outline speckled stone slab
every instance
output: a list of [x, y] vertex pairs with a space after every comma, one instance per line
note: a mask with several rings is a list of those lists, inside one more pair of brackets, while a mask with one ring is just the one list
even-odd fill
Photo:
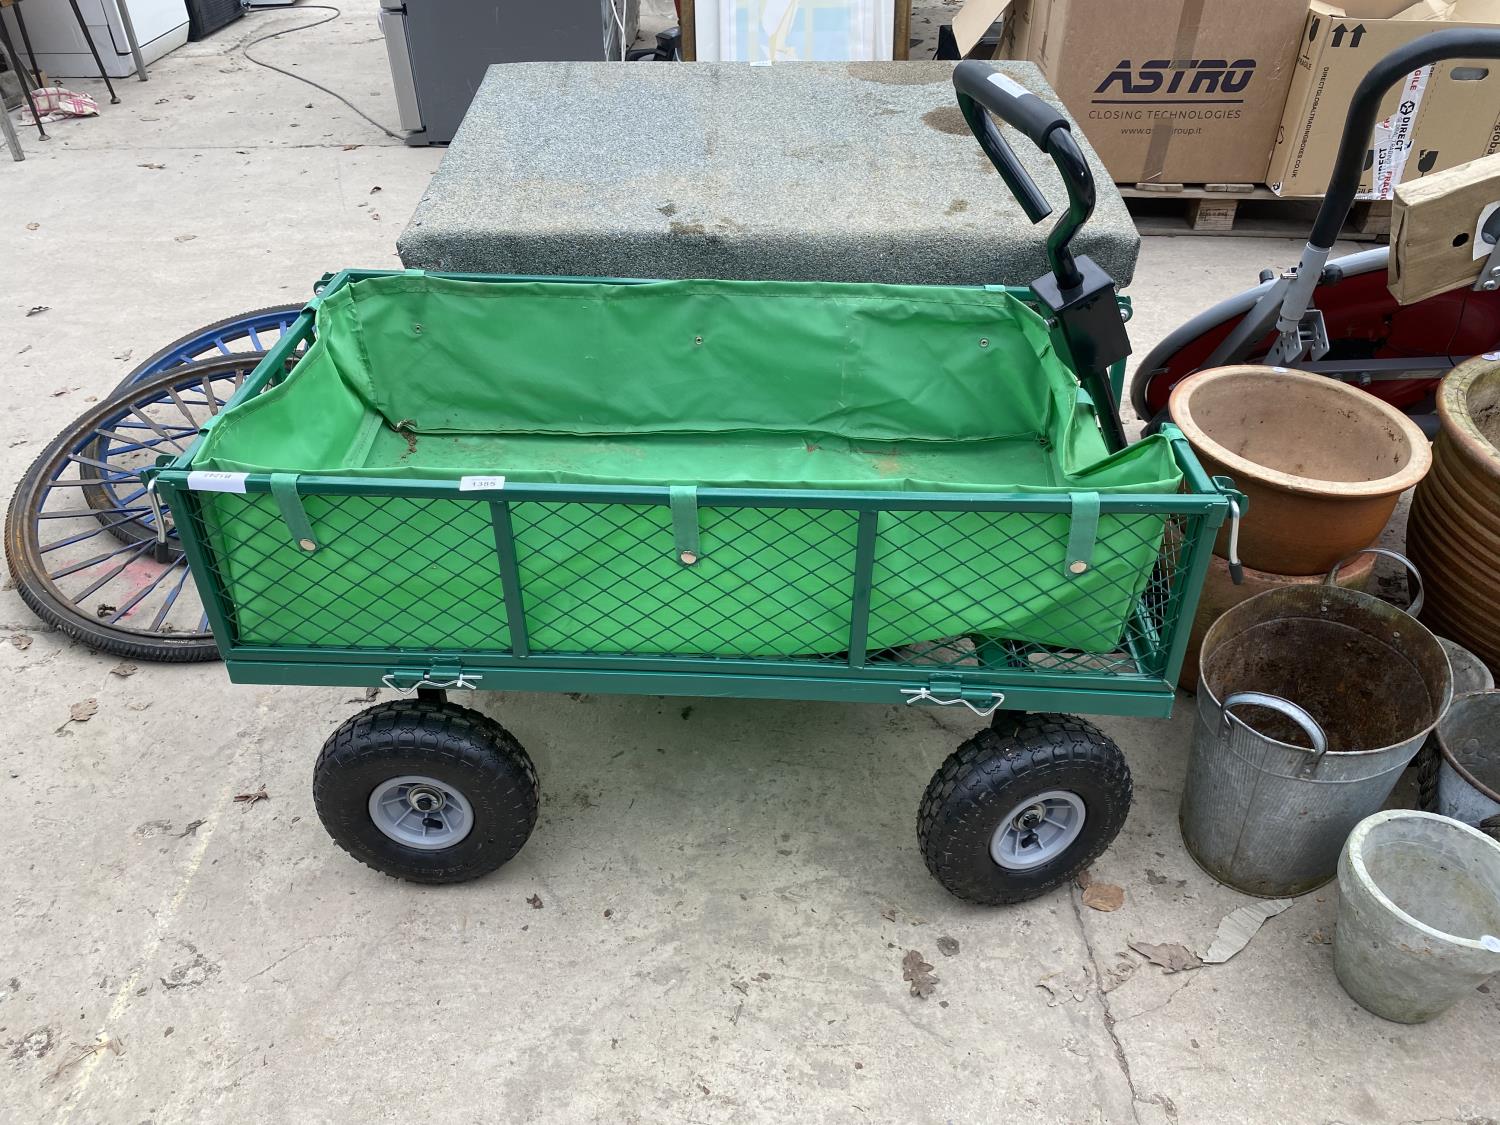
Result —
[[[493, 65], [398, 246], [407, 267], [475, 272], [675, 278], [800, 279], [910, 283], [1027, 283], [1046, 271], [1045, 236], [1053, 220], [1031, 225], [961, 120], [946, 62], [804, 63], [761, 68], [739, 64], [571, 63]], [[1140, 242], [1122, 200], [1085, 141], [1100, 199], [1093, 219], [1074, 243], [1125, 285], [1131, 278]], [[1005, 130], [1015, 149], [1060, 214], [1067, 201], [1051, 161], [1013, 131]], [[1000, 67], [1051, 104], [1058, 100], [1032, 64], [1007, 62]]]

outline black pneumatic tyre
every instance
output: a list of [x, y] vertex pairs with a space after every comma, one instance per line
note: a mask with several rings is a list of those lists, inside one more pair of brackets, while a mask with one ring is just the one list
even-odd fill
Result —
[[370, 707], [344, 722], [327, 740], [315, 766], [313, 792], [318, 816], [334, 841], [355, 858], [383, 874], [419, 883], [457, 883], [487, 874], [513, 858], [525, 844], [538, 818], [539, 794], [536, 770], [523, 748], [499, 723], [477, 712], [448, 702], [401, 700]]
[[1133, 792], [1129, 769], [1117, 745], [1093, 725], [1076, 717], [1057, 714], [1005, 715], [967, 741], [945, 761], [928, 785], [919, 810], [918, 835], [923, 857], [932, 875], [956, 897], [986, 906], [1028, 901], [1067, 882], [1104, 852], [1124, 825]]

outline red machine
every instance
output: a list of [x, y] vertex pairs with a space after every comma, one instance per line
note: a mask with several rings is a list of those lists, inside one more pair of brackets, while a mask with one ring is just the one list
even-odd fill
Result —
[[1500, 31], [1453, 29], [1430, 34], [1388, 54], [1368, 72], [1353, 96], [1328, 190], [1298, 264], [1280, 274], [1263, 270], [1259, 285], [1205, 310], [1171, 332], [1139, 363], [1130, 390], [1133, 409], [1153, 426], [1166, 418], [1168, 396], [1175, 383], [1198, 369], [1247, 362], [1260, 362], [1321, 373], [1357, 384], [1417, 418], [1434, 431], [1433, 395], [1442, 376], [1457, 363], [1500, 345], [1500, 284], [1489, 271], [1500, 264], [1500, 222], [1488, 224], [1482, 234], [1493, 250], [1477, 282], [1406, 306], [1399, 305], [1386, 286], [1389, 247], [1380, 247], [1329, 261], [1330, 251], [1354, 199], [1381, 99], [1391, 85], [1415, 69], [1450, 58], [1500, 59]]

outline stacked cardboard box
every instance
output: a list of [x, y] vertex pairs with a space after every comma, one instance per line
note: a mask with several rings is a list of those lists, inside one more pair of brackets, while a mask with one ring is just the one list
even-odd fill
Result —
[[[1318, 196], [1326, 188], [1352, 92], [1369, 68], [1388, 52], [1442, 27], [1500, 27], [1500, 0], [1349, 0], [1340, 7], [1318, 0], [1029, 0], [970, 0], [955, 22], [955, 30], [1004, 19], [1003, 56], [1034, 60], [1082, 125], [1117, 183], [1268, 184], [1282, 196]], [[1457, 60], [1418, 71], [1389, 95], [1367, 159], [1362, 198], [1389, 199], [1397, 184], [1500, 150], [1500, 63]]]
[[[1320, 195], [1327, 184], [1352, 94], [1365, 73], [1384, 55], [1433, 31], [1448, 28], [1494, 29], [1500, 22], [1500, 0], [1426, 0], [1408, 7], [1408, 0], [1350, 0], [1342, 8], [1312, 0], [1280, 129], [1265, 179], [1277, 193], [1290, 196]], [[1455, 60], [1419, 69], [1386, 95], [1368, 154], [1360, 197], [1389, 200], [1398, 184], [1493, 153], [1500, 145], [1500, 60], [1479, 61]]]
[[1262, 183], [1296, 56], [1297, 38], [1308, 10], [1305, 0], [1015, 0], [1009, 5], [1013, 31], [1005, 44], [1009, 56], [1034, 60], [1081, 124], [1118, 183]]

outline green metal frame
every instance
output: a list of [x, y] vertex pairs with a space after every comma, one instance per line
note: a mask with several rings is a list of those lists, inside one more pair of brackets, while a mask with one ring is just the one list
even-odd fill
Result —
[[[847, 663], [805, 658], [733, 658], [645, 655], [598, 655], [532, 651], [527, 640], [525, 599], [511, 526], [510, 504], [527, 501], [669, 505], [669, 487], [506, 483], [502, 498], [484, 501], [458, 491], [458, 482], [321, 476], [301, 478], [301, 494], [395, 496], [489, 504], [511, 653], [427, 652], [393, 649], [248, 645], [237, 639], [233, 605], [218, 576], [203, 522], [200, 496], [187, 487], [188, 472], [202, 436], [178, 457], [164, 459], [150, 474], [170, 509], [231, 679], [240, 683], [377, 686], [408, 690], [421, 686], [898, 703], [921, 699], [1024, 711], [1070, 711], [1167, 717], [1215, 535], [1236, 492], [1207, 476], [1178, 430], [1164, 426], [1186, 484], [1183, 492], [1167, 495], [1102, 495], [1100, 513], [1182, 517], [1176, 581], [1181, 584], [1166, 634], [1138, 607], [1130, 654], [1139, 668], [1154, 667], [1154, 674], [1048, 669], [1025, 664], [918, 667], [868, 661], [864, 641], [868, 629], [878, 514], [883, 511], [963, 511], [1069, 512], [1069, 495], [1017, 493], [972, 494], [705, 488], [696, 491], [703, 506], [833, 509], [858, 512]], [[314, 316], [323, 296], [353, 282], [398, 272], [349, 270], [324, 277], [307, 307], [203, 433], [242, 401], [285, 377], [298, 348], [314, 336]], [[645, 280], [437, 274], [441, 276], [498, 283], [524, 281], [641, 283]], [[271, 475], [251, 475], [244, 481], [246, 493], [273, 493]], [[994, 286], [1028, 303], [1036, 303], [1030, 289]], [[1118, 388], [1123, 368], [1110, 373]]]

